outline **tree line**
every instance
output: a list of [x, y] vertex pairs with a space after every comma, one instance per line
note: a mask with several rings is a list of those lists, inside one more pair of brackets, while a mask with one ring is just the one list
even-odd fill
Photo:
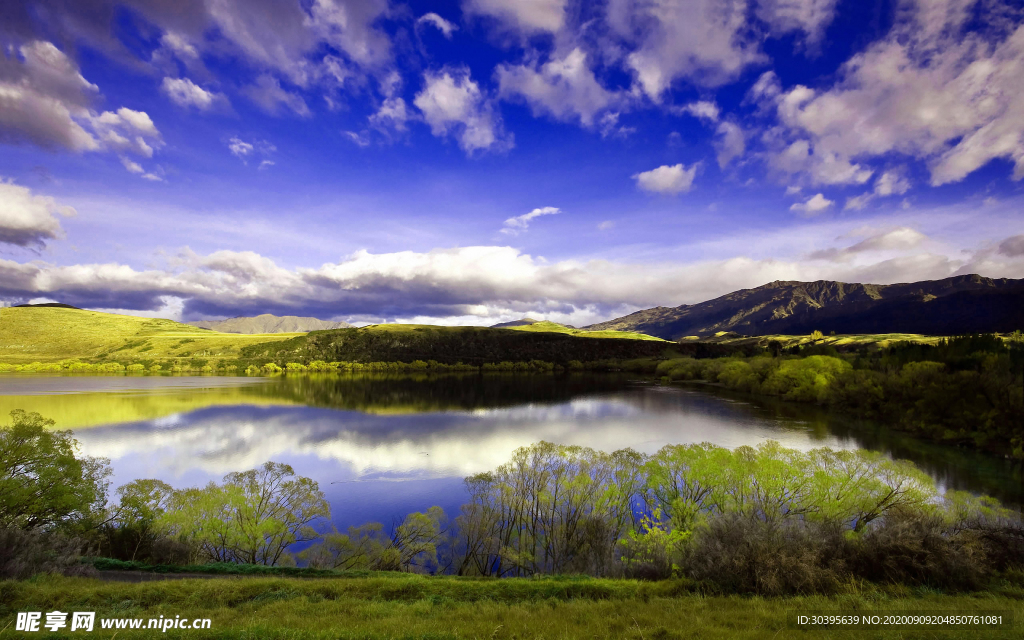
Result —
[[658, 363], [655, 373], [666, 380], [703, 380], [748, 393], [775, 396], [789, 401], [820, 404], [841, 413], [871, 419], [918, 436], [950, 444], [971, 446], [1001, 455], [1024, 459], [1024, 346], [1019, 333], [1007, 340], [990, 335], [961, 336], [944, 339], [934, 346], [902, 341], [872, 352], [865, 350], [844, 354], [827, 345], [809, 345], [788, 350], [770, 344], [767, 352], [754, 357], [709, 359], [675, 358]]
[[[11, 424], [0, 430], [0, 523], [4, 540], [17, 542], [0, 552], [0, 573], [13, 578], [39, 571], [80, 571], [77, 555], [95, 553], [119, 559], [183, 565], [210, 562], [287, 566], [299, 563], [316, 569], [401, 571], [495, 577], [571, 574], [650, 579], [679, 578], [713, 591], [769, 594], [834, 592], [858, 579], [950, 589], [979, 589], [1024, 567], [1024, 530], [1019, 515], [992, 499], [954, 491], [940, 492], [932, 479], [909, 462], [890, 459], [877, 452], [818, 449], [798, 451], [770, 442], [731, 450], [709, 444], [669, 445], [650, 456], [628, 449], [612, 452], [542, 442], [516, 450], [505, 465], [465, 479], [468, 499], [453, 519], [439, 507], [407, 515], [402, 521], [326, 530], [331, 510], [316, 481], [296, 475], [290, 466], [271, 462], [202, 487], [176, 489], [156, 479], [136, 480], [116, 489], [116, 500], [107, 501], [109, 465], [105, 460], [77, 456], [74, 439], [37, 414], [14, 411]], [[298, 554], [289, 553], [295, 543], [310, 543]]]

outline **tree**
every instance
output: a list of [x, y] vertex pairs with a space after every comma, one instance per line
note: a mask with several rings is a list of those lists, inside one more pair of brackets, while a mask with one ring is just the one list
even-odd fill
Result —
[[108, 459], [77, 456], [78, 444], [69, 431], [51, 430], [55, 422], [36, 413], [15, 410], [10, 413], [12, 423], [0, 428], [0, 526], [26, 529], [71, 526], [101, 512], [106, 502], [107, 480], [110, 473]]
[[296, 477], [293, 468], [287, 464], [268, 462], [256, 469], [228, 474], [220, 486], [213, 483], [202, 489], [189, 489], [175, 492], [170, 501], [169, 508], [160, 521], [172, 533], [199, 546], [211, 560], [272, 565], [278, 563], [289, 545], [314, 539], [317, 533], [309, 524], [319, 518], [330, 516], [329, 506], [317, 483], [310, 478]]
[[119, 504], [114, 507], [107, 532], [107, 542], [116, 555], [124, 555], [130, 560], [135, 560], [141, 550], [148, 550], [159, 534], [158, 521], [166, 512], [170, 505], [174, 490], [169, 484], [156, 479], [138, 479], [118, 488]]

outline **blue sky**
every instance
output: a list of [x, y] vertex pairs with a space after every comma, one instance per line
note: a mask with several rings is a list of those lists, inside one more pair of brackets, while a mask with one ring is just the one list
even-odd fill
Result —
[[89, 308], [188, 320], [273, 312], [362, 322], [399, 321], [487, 324], [528, 315], [581, 325], [651, 306], [689, 304], [778, 279], [904, 282], [973, 272], [992, 277], [1024, 278], [1024, 12], [1019, 4], [965, 0], [847, 2], [843, 0], [611, 0], [607, 2], [466, 0], [446, 3], [322, 0], [77, 0], [16, 0], [0, 9], [0, 302], [59, 300]]

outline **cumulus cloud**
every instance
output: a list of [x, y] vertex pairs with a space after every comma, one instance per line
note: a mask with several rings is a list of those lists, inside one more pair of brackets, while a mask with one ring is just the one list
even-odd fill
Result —
[[478, 84], [471, 79], [469, 69], [465, 67], [452, 68], [447, 67], [439, 71], [427, 71], [424, 76], [424, 87], [414, 98], [413, 103], [420, 110], [435, 136], [442, 137], [452, 134], [458, 139], [459, 146], [469, 155], [482, 150], [505, 150], [513, 146], [512, 134], [505, 134], [500, 117], [491, 101], [484, 96]]
[[451, 39], [453, 32], [458, 30], [458, 26], [453, 23], [446, 20], [436, 13], [430, 12], [419, 17], [416, 21], [417, 26], [422, 25], [430, 25], [440, 30], [446, 39]]
[[664, 165], [651, 170], [635, 174], [631, 177], [636, 181], [638, 188], [646, 191], [664, 194], [673, 195], [689, 191], [692, 187], [693, 182], [700, 164], [696, 163], [687, 168], [682, 163], [674, 165]]
[[77, 215], [73, 207], [58, 204], [52, 197], [33, 194], [29, 188], [15, 184], [9, 180], [0, 179], [0, 243], [23, 247], [42, 248], [46, 241], [62, 237], [63, 233], [58, 216], [67, 217]]
[[784, 92], [776, 85], [762, 86], [760, 101], [772, 103], [784, 128], [812, 161], [796, 170], [813, 171], [818, 158], [833, 163], [832, 181], [820, 174], [812, 176], [815, 183], [830, 184], [863, 182], [852, 159], [876, 157], [896, 153], [923, 160], [929, 167], [932, 186], [958, 181], [995, 158], [1003, 158], [1014, 164], [1013, 179], [1024, 178], [1024, 85], [1020, 81], [1024, 63], [1024, 26], [1015, 26], [1004, 16], [986, 5], [973, 8], [975, 2], [905, 3], [890, 34], [849, 59], [842, 67], [835, 86], [821, 90], [798, 86]]
[[151, 157], [154, 149], [162, 144], [160, 133], [146, 113], [125, 108], [97, 113], [90, 108], [98, 93], [98, 87], [84, 79], [73, 61], [50, 42], [34, 41], [19, 48], [16, 54], [11, 50], [6, 51], [0, 61], [0, 141], [32, 144], [51, 149], [63, 149], [76, 152], [95, 151], [113, 151]]
[[806, 201], [801, 203], [795, 203], [791, 205], [790, 210], [800, 212], [807, 216], [815, 216], [831, 207], [835, 202], [826, 198], [822, 193], [818, 193]]
[[242, 92], [264, 111], [271, 115], [281, 115], [286, 109], [302, 117], [310, 117], [312, 114], [303, 98], [298, 94], [285, 90], [278, 79], [268, 74], [263, 74], [257, 78], [255, 83], [244, 88]]
[[221, 93], [209, 91], [197, 85], [187, 78], [177, 78], [165, 77], [161, 84], [161, 90], [176, 104], [182, 107], [193, 107], [201, 111], [207, 111], [219, 107], [225, 107], [229, 104], [227, 98]]
[[531, 221], [538, 217], [548, 215], [554, 215], [560, 213], [560, 209], [556, 207], [548, 207], [536, 208], [528, 213], [506, 219], [501, 232], [505, 234], [516, 235], [527, 230]]
[[635, 0], [614, 0], [608, 8], [608, 24], [612, 31], [636, 47], [626, 56], [625, 64], [633, 73], [639, 88], [653, 100], [658, 101], [675, 80], [684, 78], [695, 84], [714, 87], [733, 80], [746, 66], [766, 60], [759, 48], [759, 41], [752, 35], [747, 18], [748, 4], [745, 0], [692, 0], [688, 2], [657, 0], [642, 2]]
[[601, 86], [587, 63], [587, 54], [580, 48], [576, 48], [561, 58], [555, 58], [537, 67], [526, 65], [499, 65], [494, 73], [498, 81], [500, 98], [522, 97], [527, 102], [535, 116], [545, 114], [561, 120], [578, 119], [582, 125], [589, 127], [594, 124], [596, 115], [615, 106], [624, 99], [621, 95], [608, 91]]
[[903, 231], [863, 244], [854, 261], [759, 259], [742, 257], [687, 263], [639, 263], [603, 260], [564, 260], [551, 262], [508, 247], [480, 246], [375, 254], [360, 250], [337, 262], [314, 268], [287, 269], [254, 252], [219, 251], [206, 255], [183, 252], [176, 268], [139, 270], [120, 264], [49, 265], [38, 261], [22, 264], [0, 258], [0, 295], [10, 299], [48, 297], [84, 307], [147, 310], [164, 308], [168, 295], [184, 300], [183, 313], [189, 317], [247, 315], [265, 313], [351, 317], [359, 315], [370, 319], [403, 318], [461, 318], [483, 322], [490, 318], [533, 312], [600, 319], [651, 306], [697, 302], [774, 280], [832, 280], [885, 283], [948, 277], [956, 272], [980, 272], [991, 276], [1024, 277], [1024, 258], [994, 255], [984, 261], [956, 259], [907, 247], [915, 242], [915, 234]]
[[565, 25], [568, 0], [523, 0], [510, 2], [505, 0], [463, 0], [462, 9], [468, 15], [482, 15], [491, 17], [496, 19], [507, 28], [527, 33], [544, 32], [557, 32]]

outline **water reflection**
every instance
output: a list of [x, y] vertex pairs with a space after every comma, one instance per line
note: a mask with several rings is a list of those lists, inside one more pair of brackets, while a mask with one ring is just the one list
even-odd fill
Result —
[[176, 486], [198, 485], [270, 460], [291, 463], [299, 473], [316, 479], [327, 492], [339, 527], [375, 519], [386, 521], [437, 504], [454, 511], [463, 500], [462, 477], [501, 465], [515, 448], [541, 440], [583, 445], [607, 451], [628, 447], [650, 453], [669, 443], [711, 442], [729, 448], [774, 439], [789, 447], [873, 448], [914, 460], [946, 486], [984, 492], [1018, 504], [1021, 494], [1019, 468], [1009, 463], [942, 447], [923, 445], [875, 426], [849, 422], [815, 409], [768, 402], [752, 403], [740, 396], [702, 388], [660, 387], [619, 376], [572, 376], [310, 377], [239, 379], [233, 386], [224, 378], [151, 378], [150, 388], [127, 387], [115, 377], [103, 393], [101, 382], [86, 390], [80, 379], [56, 378], [35, 385], [50, 395], [0, 395], [0, 405], [62, 415], [62, 426], [73, 426], [85, 454], [111, 457], [115, 486], [139, 477], [158, 477]]

